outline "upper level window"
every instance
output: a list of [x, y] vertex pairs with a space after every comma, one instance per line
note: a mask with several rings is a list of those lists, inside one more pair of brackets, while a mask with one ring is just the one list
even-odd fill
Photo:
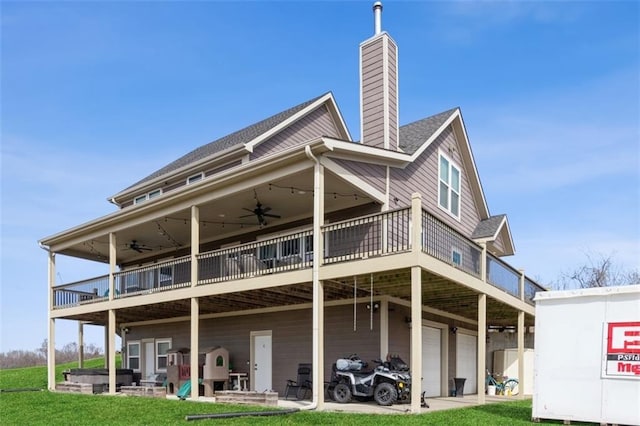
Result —
[[204, 177], [204, 173], [200, 172], [200, 173], [193, 175], [187, 178], [187, 182], [186, 180], [187, 185], [190, 184], [194, 183], [203, 179]]
[[459, 168], [453, 164], [451, 160], [441, 153], [440, 152], [439, 161], [439, 183], [438, 194], [439, 206], [458, 219], [460, 218], [460, 213], [461, 173]]
[[157, 197], [162, 194], [162, 189], [157, 189], [144, 194], [143, 194], [134, 198], [134, 204], [139, 204], [143, 202]]

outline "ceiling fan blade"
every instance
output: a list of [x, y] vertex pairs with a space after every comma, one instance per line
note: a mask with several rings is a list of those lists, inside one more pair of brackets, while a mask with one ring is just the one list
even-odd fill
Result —
[[266, 208], [262, 209], [262, 212], [265, 213], [269, 212], [271, 209], [272, 211], [271, 207], [264, 207]]
[[255, 213], [251, 213], [253, 214], [239, 216], [239, 218], [243, 218], [255, 216]]
[[263, 216], [267, 217], [276, 218], [281, 218], [281, 216], [280, 215], [270, 214], [265, 214], [267, 213], [263, 214]]
[[255, 214], [255, 211], [253, 209], [243, 208], [243, 210], [250, 212], [254, 214]]

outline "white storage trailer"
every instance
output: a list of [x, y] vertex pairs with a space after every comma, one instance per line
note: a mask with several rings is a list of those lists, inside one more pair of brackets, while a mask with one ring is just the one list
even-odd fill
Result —
[[536, 295], [535, 340], [535, 372], [532, 419], [551, 419], [615, 424], [640, 425], [640, 285], [560, 291], [541, 292]]

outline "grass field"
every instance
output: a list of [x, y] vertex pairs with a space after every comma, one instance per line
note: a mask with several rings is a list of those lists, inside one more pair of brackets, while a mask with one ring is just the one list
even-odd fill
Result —
[[[267, 408], [225, 404], [214, 404], [198, 402], [122, 396], [67, 394], [42, 391], [6, 392], [7, 389], [26, 388], [46, 388], [46, 367], [0, 370], [0, 424], [8, 425], [171, 425], [193, 423], [185, 421], [185, 416], [195, 414], [222, 413], [267, 410]], [[418, 415], [386, 415], [313, 412], [302, 412], [272, 417], [244, 417], [220, 420], [199, 420], [196, 424], [216, 422], [227, 424], [276, 425], [303, 424], [316, 425], [320, 424], [367, 425], [378, 423], [382, 420], [386, 425], [518, 425], [531, 424], [531, 400], [524, 400], [452, 410], [439, 411]], [[57, 366], [56, 377], [62, 379], [61, 373], [64, 369], [76, 367], [75, 363]], [[86, 362], [86, 367], [102, 367], [104, 360], [99, 359]], [[542, 422], [556, 424], [561, 422]]]

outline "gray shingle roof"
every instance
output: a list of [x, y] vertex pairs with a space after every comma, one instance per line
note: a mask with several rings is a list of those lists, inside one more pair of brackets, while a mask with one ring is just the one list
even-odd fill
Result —
[[238, 145], [247, 143], [276, 126], [305, 108], [328, 93], [328, 92], [317, 97], [302, 103], [242, 129], [206, 144], [199, 147], [156, 171], [125, 189], [125, 191], [133, 187], [174, 171], [180, 168], [224, 150]]
[[458, 108], [454, 108], [438, 114], [401, 126], [399, 130], [400, 147], [405, 153], [412, 154], [430, 138], [442, 125]]
[[497, 233], [501, 224], [503, 220], [506, 215], [504, 214], [492, 216], [479, 222], [474, 231], [472, 235], [472, 239], [478, 239], [492, 237]]

